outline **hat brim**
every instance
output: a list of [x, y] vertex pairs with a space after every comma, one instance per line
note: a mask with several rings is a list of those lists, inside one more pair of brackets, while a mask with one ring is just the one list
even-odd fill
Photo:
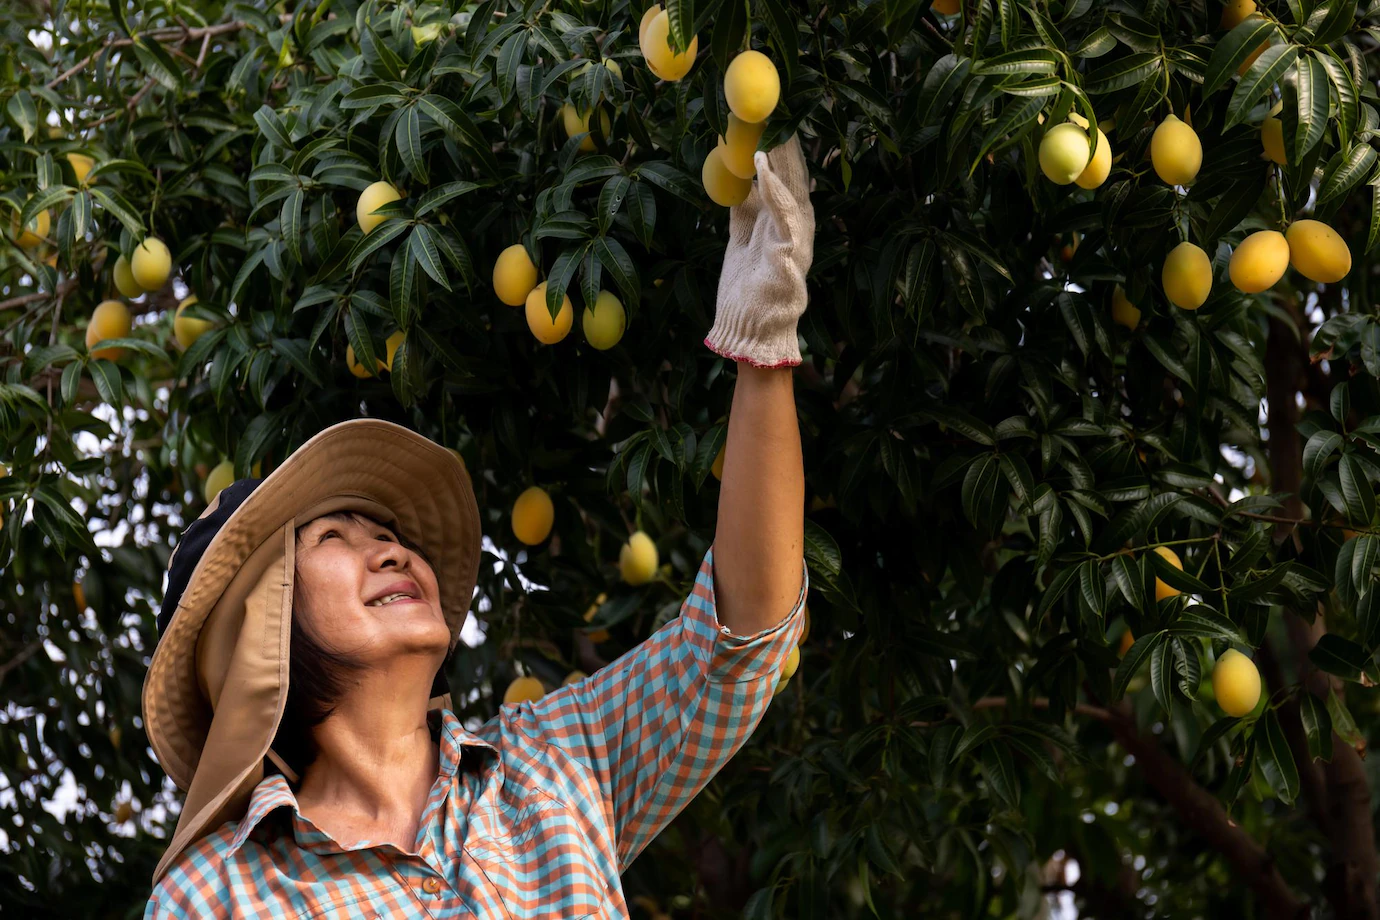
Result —
[[351, 496], [387, 509], [394, 517], [388, 524], [424, 550], [437, 577], [441, 607], [451, 631], [453, 649], [472, 601], [481, 549], [480, 519], [469, 476], [457, 455], [405, 427], [377, 419], [356, 419], [329, 427], [311, 438], [255, 488], [216, 534], [198, 562], [174, 614], [156, 648], [144, 683], [142, 705], [147, 734], [162, 766], [182, 790], [190, 788], [211, 714], [210, 705], [197, 683], [196, 644], [207, 617], [232, 579], [259, 546], [289, 521], [331, 497]]

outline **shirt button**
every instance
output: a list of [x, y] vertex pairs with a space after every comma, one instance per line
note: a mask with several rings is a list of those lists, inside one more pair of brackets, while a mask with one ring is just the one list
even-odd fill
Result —
[[424, 891], [430, 894], [436, 894], [441, 889], [441, 883], [439, 879], [432, 877], [428, 877], [423, 882], [422, 886]]

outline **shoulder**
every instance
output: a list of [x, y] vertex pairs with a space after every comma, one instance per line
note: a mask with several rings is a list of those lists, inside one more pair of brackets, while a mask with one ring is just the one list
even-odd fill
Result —
[[254, 859], [254, 848], [249, 846], [233, 847], [239, 822], [231, 821], [221, 826], [218, 830], [194, 843], [176, 858], [152, 892], [151, 901], [174, 916], [214, 917], [216, 909], [229, 901], [236, 878], [242, 878], [248, 862]]

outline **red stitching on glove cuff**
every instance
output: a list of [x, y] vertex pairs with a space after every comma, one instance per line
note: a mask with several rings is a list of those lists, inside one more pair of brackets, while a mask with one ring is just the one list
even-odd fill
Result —
[[704, 345], [717, 354], [737, 362], [747, 363], [757, 368], [764, 369], [775, 369], [798, 366], [802, 363], [802, 359], [786, 359], [773, 363], [764, 363], [745, 355], [740, 355], [718, 348], [712, 344], [708, 336], [704, 340]]

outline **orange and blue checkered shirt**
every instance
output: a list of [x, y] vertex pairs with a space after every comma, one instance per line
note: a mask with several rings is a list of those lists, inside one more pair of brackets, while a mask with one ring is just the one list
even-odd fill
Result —
[[802, 634], [808, 573], [789, 617], [753, 636], [739, 637], [719, 624], [715, 609], [712, 548], [702, 561], [692, 593], [681, 606], [680, 616], [601, 671], [532, 702], [508, 705], [475, 733], [466, 732], [452, 710], [433, 710], [428, 717], [439, 742], [440, 764], [410, 853], [385, 843], [340, 844], [303, 817], [285, 777], [273, 772], [256, 786], [244, 819], [227, 823], [186, 850], [154, 889], [144, 918], [271, 918], [332, 917], [515, 920], [626, 920], [629, 915], [619, 875], [741, 748], [764, 716], [785, 659]]

